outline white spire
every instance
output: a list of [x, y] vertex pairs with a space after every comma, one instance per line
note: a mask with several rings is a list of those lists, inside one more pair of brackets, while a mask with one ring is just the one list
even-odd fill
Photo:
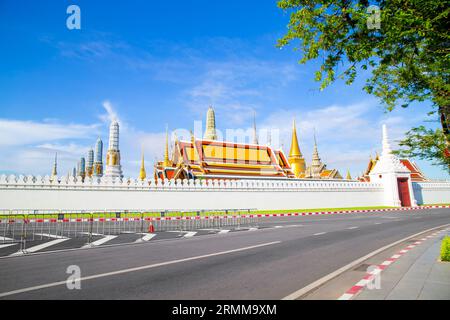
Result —
[[119, 150], [119, 125], [117, 121], [115, 120], [111, 123], [110, 127], [109, 136], [109, 145], [108, 150]]
[[386, 124], [383, 124], [382, 127], [382, 153], [383, 155], [387, 155], [392, 153], [391, 147], [390, 147]]
[[211, 105], [208, 109], [207, 113], [206, 124], [206, 130], [204, 135], [204, 139], [211, 140], [217, 140], [216, 126], [215, 119], [215, 114], [214, 110]]
[[258, 144], [258, 138], [256, 126], [256, 112], [254, 112], [253, 117], [253, 144]]
[[114, 178], [118, 177], [122, 179], [123, 175], [120, 163], [119, 137], [119, 123], [115, 120], [110, 124], [109, 140], [109, 144], [106, 159], [106, 165], [105, 176], [107, 177]]
[[387, 126], [384, 124], [382, 126], [382, 153], [379, 159], [376, 163], [373, 170], [371, 171], [371, 175], [390, 172], [411, 172], [408, 168], [402, 164], [398, 157], [392, 153], [392, 150], [390, 144], [387, 130]]

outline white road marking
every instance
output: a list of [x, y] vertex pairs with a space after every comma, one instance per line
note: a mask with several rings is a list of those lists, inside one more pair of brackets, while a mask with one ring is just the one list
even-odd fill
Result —
[[197, 233], [198, 232], [188, 232], [183, 236], [186, 238], [195, 236]]
[[[253, 249], [272, 245], [281, 243], [281, 241], [275, 241], [271, 242], [245, 247], [202, 255], [181, 259], [163, 262], [154, 264], [131, 268], [105, 273], [82, 277], [76, 280], [83, 281], [90, 280], [105, 277], [117, 275], [149, 269], [178, 263], [185, 262], [202, 259], [210, 257], [224, 255], [232, 253], [244, 251]], [[26, 288], [0, 293], [0, 297], [3, 297], [21, 293], [33, 291], [57, 286], [66, 285], [68, 281], [73, 281], [73, 279], [65, 280]]]
[[14, 239], [6, 237], [0, 236], [0, 241], [14, 241]]
[[351, 227], [347, 228], [349, 230], [355, 229], [359, 228], [356, 226]]
[[[46, 248], [63, 242], [69, 240], [69, 238], [59, 238], [61, 239], [56, 239], [42, 244], [31, 247], [26, 249], [26, 252], [30, 253], [39, 251]], [[9, 255], [12, 256], [17, 256], [22, 255], [25, 253], [20, 251], [19, 252]]]
[[[104, 236], [104, 234], [95, 233], [91, 233], [92, 234], [90, 235], [97, 236]], [[80, 232], [80, 234], [84, 234], [89, 235], [90, 233], [88, 232]]]
[[315, 236], [326, 234], [326, 232], [321, 232], [313, 234]]
[[17, 243], [11, 243], [9, 244], [2, 244], [0, 245], [0, 249], [15, 245], [19, 244]]
[[354, 296], [351, 294], [344, 294], [337, 300], [348, 300]]
[[135, 242], [137, 242], [150, 241], [154, 236], [155, 238], [156, 234], [150, 233], [143, 233], [144, 236], [141, 238], [136, 240]]
[[186, 238], [187, 238], [195, 236], [196, 233], [197, 235], [197, 232], [189, 231], [185, 231], [184, 231], [171, 230], [167, 232], [171, 232], [184, 233], [186, 234], [182, 236]]
[[51, 234], [45, 233], [35, 233], [35, 235], [45, 237], [56, 239], [67, 239], [67, 237]]
[[258, 228], [252, 227], [247, 230], [249, 231], [254, 231], [258, 230]]
[[83, 248], [89, 247], [102, 245], [103, 244], [107, 242], [116, 238], [118, 237], [115, 235], [107, 235], [109, 236], [105, 236], [105, 237], [95, 241], [82, 247]]
[[376, 225], [383, 224], [379, 222], [378, 222], [374, 224]]
[[225, 234], [231, 231], [227, 229], [223, 229], [221, 230], [220, 230], [218, 234]]
[[[450, 224], [446, 224], [440, 226], [429, 229], [412, 235], [385, 246], [374, 251], [344, 266], [306, 286], [286, 296], [281, 300], [293, 300], [297, 299], [301, 297], [312, 290], [322, 285], [328, 281], [334, 278], [348, 270], [360, 264], [364, 261], [396, 245], [416, 237], [423, 234], [440, 228], [446, 227]], [[347, 297], [345, 293], [344, 295], [341, 295], [340, 299], [343, 300]], [[350, 298], [352, 297], [348, 297], [347, 300]]]

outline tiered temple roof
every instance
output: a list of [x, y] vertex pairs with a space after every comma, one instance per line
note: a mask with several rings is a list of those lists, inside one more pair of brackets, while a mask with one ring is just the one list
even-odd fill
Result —
[[155, 168], [155, 178], [162, 179], [217, 178], [264, 177], [268, 177], [285, 178], [294, 176], [287, 159], [281, 150], [275, 150], [269, 146], [244, 143], [236, 143], [192, 138], [191, 141], [175, 141], [174, 153], [171, 160], [165, 165], [164, 161], [158, 162]]

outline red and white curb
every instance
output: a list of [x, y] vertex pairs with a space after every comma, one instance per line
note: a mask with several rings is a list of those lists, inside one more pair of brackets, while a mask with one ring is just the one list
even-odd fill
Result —
[[31, 219], [27, 218], [21, 219], [18, 218], [14, 219], [0, 219], [0, 223], [4, 224], [21, 223], [40, 223], [83, 222], [117, 222], [126, 221], [124, 222], [133, 221], [164, 221], [187, 220], [201, 220], [224, 219], [249, 218], [274, 217], [306, 216], [315, 215], [323, 215], [344, 214], [361, 213], [384, 212], [418, 210], [444, 208], [450, 208], [450, 205], [437, 205], [433, 206], [410, 207], [394, 208], [377, 209], [355, 210], [333, 211], [310, 212], [290, 213], [257, 214], [233, 215], [207, 216], [199, 216], [191, 217], [187, 216], [183, 217], [147, 217], [143, 218], [139, 217], [109, 218], [68, 218], [58, 219], [54, 218], [44, 219]]
[[366, 273], [366, 275], [359, 281], [342, 295], [337, 300], [350, 300], [363, 291], [366, 286], [374, 281], [375, 277], [377, 276], [389, 266], [399, 259], [405, 254], [428, 239], [433, 238], [437, 236], [441, 233], [450, 230], [450, 227], [442, 230], [434, 232], [432, 234], [422, 238], [410, 245], [409, 245], [395, 254], [385, 261], [378, 265], [374, 265], [372, 270]]

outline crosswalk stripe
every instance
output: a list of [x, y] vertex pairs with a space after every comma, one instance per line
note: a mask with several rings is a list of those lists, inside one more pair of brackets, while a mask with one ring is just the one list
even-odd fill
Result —
[[197, 232], [188, 232], [183, 236], [186, 238], [195, 236], [196, 233], [197, 235]]
[[2, 244], [0, 245], [0, 249], [15, 245], [19, 244], [17, 243], [11, 243], [9, 244]]
[[14, 239], [6, 237], [0, 236], [0, 241], [14, 241]]
[[45, 233], [35, 233], [35, 235], [45, 237], [56, 239], [67, 239], [67, 237], [51, 234]]
[[138, 242], [149, 241], [156, 236], [156, 234], [150, 233], [144, 233], [142, 238], [137, 239], [135, 242]]
[[[60, 239], [57, 239], [38, 245], [31, 247], [26, 249], [26, 252], [31, 253], [39, 251], [46, 248], [63, 242], [69, 240], [69, 238], [64, 238]], [[15, 253], [10, 255], [11, 256], [15, 256], [22, 255], [25, 253], [20, 251], [20, 252]]]
[[109, 235], [102, 238], [84, 246], [83, 247], [83, 248], [87, 247], [98, 246], [103, 244], [107, 242], [116, 238], [118, 237], [114, 235]]

